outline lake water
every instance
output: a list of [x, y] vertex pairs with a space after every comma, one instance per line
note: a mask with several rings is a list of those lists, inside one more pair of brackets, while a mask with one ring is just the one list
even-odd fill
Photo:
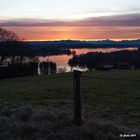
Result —
[[[50, 57], [46, 56], [45, 57], [43, 56], [44, 57], [40, 56], [38, 57], [40, 62], [47, 61], [52, 61], [56, 63], [57, 65], [57, 71], [58, 73], [60, 69], [66, 69], [67, 72], [72, 70], [71, 69], [71, 68], [68, 64], [69, 59], [73, 58], [72, 57], [72, 55], [55, 55], [53, 56], [48, 56]], [[84, 48], [86, 49], [74, 49], [75, 50], [77, 55], [89, 53], [87, 52], [102, 52], [104, 53], [116, 51], [127, 50], [131, 51], [133, 50], [137, 50], [137, 48], [122, 48], [124, 49], [120, 48], [102, 48], [90, 49]], [[76, 67], [73, 69], [80, 69], [84, 71], [88, 69], [84, 68], [86, 69], [81, 69], [81, 68]], [[71, 49], [72, 52], [74, 50], [72, 49]]]

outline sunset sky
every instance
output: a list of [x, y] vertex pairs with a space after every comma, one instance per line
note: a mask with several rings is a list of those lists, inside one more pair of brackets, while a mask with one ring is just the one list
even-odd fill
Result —
[[140, 38], [140, 0], [0, 0], [0, 27], [2, 27], [13, 31], [18, 34], [22, 38], [29, 40], [55, 40], [70, 39], [83, 40], [112, 39], [136, 39]]

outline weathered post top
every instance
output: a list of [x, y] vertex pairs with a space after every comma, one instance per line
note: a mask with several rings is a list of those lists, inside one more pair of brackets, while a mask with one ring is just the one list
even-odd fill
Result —
[[74, 70], [73, 73], [73, 77], [76, 78], [81, 76], [82, 72], [77, 70]]

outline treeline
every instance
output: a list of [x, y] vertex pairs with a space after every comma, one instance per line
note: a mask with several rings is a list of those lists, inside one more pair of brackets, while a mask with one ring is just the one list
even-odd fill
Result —
[[51, 43], [50, 45], [49, 41], [45, 42], [40, 42], [37, 41], [33, 42], [26, 42], [26, 47], [27, 45], [29, 49], [30, 48], [35, 56], [41, 56], [45, 55], [43, 56], [50, 55], [65, 55], [63, 54], [71, 55], [71, 50], [67, 48], [65, 48], [62, 44], [62, 46], [58, 44], [55, 44]]
[[90, 70], [95, 69], [108, 67], [113, 68], [140, 68], [140, 48], [139, 50], [133, 51], [120, 51], [108, 53], [104, 53], [98, 52], [95, 53], [91, 52], [84, 55], [85, 54], [77, 56], [76, 56], [69, 60], [68, 64], [72, 67], [75, 66], [85, 67], [89, 69]]
[[50, 47], [45, 47], [39, 46], [35, 48], [31, 47], [33, 48], [28, 47], [31, 49], [34, 56], [39, 56], [54, 55], [65, 55], [63, 54], [71, 55], [71, 51], [68, 49], [63, 49], [55, 47], [55, 48], [48, 46]]
[[40, 63], [40, 73], [43, 74], [48, 74], [46, 75], [51, 74], [55, 74], [57, 70], [57, 68], [56, 63], [52, 62], [44, 62]]
[[18, 64], [20, 63], [14, 64], [10, 64], [6, 66], [1, 66], [0, 69], [0, 79], [10, 78], [19, 77], [34, 75], [35, 75], [39, 74], [37, 72], [37, 63], [33, 62], [27, 62], [29, 63], [24, 63]]
[[[18, 63], [14, 64], [10, 64], [6, 66], [0, 66], [0, 79], [10, 78], [19, 77], [29, 76], [33, 75], [37, 75], [39, 74], [38, 69], [38, 63], [36, 62], [30, 62], [26, 63], [22, 63], [20, 64]], [[43, 62], [41, 63], [40, 64], [40, 74], [55, 74], [57, 69], [56, 64], [52, 62]], [[50, 68], [50, 72], [49, 70]]]
[[[8, 31], [2, 28], [0, 28], [0, 79], [17, 77], [33, 75], [37, 75], [38, 73], [38, 61], [31, 49], [28, 46], [27, 48], [27, 44], [21, 40], [19, 38], [16, 34], [10, 31]], [[46, 72], [48, 68], [48, 64], [44, 62], [41, 65], [42, 74], [46, 74], [48, 72]], [[51, 73], [55, 73], [56, 71], [56, 64], [51, 62], [50, 61], [49, 65]]]

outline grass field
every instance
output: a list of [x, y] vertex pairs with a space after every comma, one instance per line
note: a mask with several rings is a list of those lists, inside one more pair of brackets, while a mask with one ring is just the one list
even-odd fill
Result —
[[[125, 126], [132, 129], [135, 128], [140, 128], [140, 84], [140, 70], [114, 70], [112, 71], [100, 71], [86, 72], [82, 73], [81, 82], [82, 111], [83, 119], [87, 120], [95, 118], [101, 119], [106, 121], [110, 121], [116, 124]], [[0, 103], [1, 109], [4, 105], [13, 106], [24, 104], [25, 105], [30, 104], [36, 109], [41, 108], [53, 112], [54, 110], [59, 112], [60, 111], [67, 112], [71, 114], [73, 113], [73, 82], [72, 73], [67, 73], [65, 74], [60, 74], [49, 76], [39, 76], [18, 78], [2, 80], [0, 80]]]

